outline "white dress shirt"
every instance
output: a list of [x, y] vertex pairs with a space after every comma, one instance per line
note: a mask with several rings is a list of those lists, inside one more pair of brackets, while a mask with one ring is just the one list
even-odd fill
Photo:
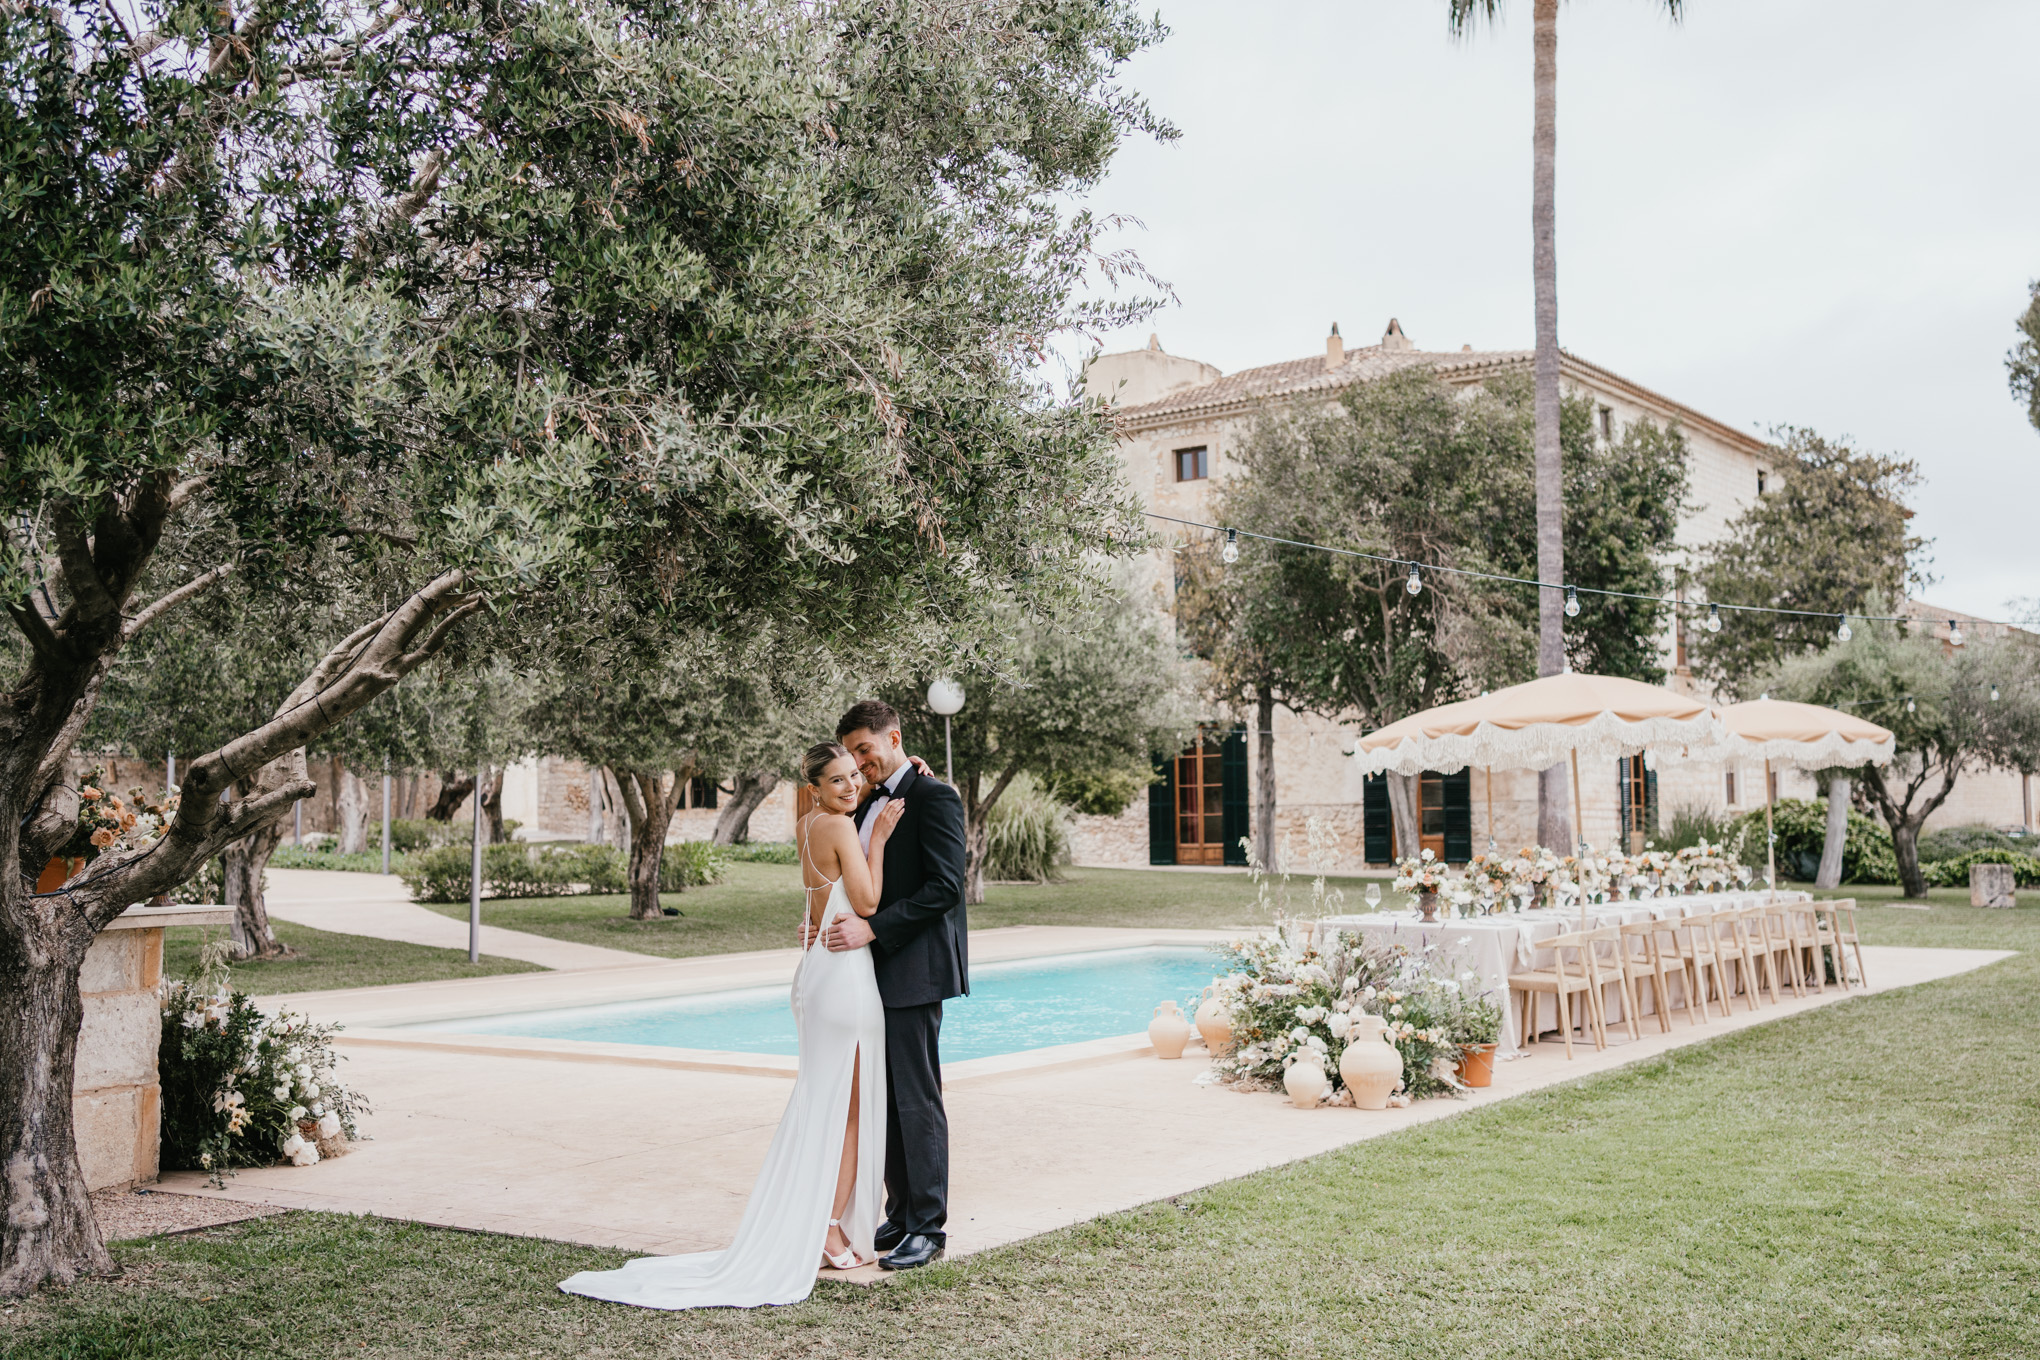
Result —
[[861, 849], [868, 858], [873, 828], [878, 815], [887, 799], [895, 795], [898, 787], [911, 767], [911, 763], [903, 760], [898, 768], [881, 785], [882, 791], [874, 796], [858, 828], [858, 836]]

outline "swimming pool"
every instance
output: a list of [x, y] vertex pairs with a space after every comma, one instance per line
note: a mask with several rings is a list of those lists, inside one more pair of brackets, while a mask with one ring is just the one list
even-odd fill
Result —
[[[944, 1061], [951, 1062], [1144, 1031], [1158, 1002], [1170, 997], [1190, 1015], [1197, 995], [1214, 977], [1219, 960], [1204, 949], [1160, 946], [973, 966], [971, 995], [945, 1003], [941, 1045]], [[785, 986], [720, 992], [580, 1008], [530, 1012], [412, 1025], [411, 1030], [501, 1035], [790, 1055], [797, 1053], [797, 1038]]]

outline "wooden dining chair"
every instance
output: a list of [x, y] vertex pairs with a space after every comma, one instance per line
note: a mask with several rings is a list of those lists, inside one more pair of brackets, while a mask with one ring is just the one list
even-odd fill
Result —
[[1867, 973], [1864, 968], [1861, 942], [1857, 931], [1855, 899], [1831, 899], [1818, 904], [1820, 913], [1827, 918], [1829, 929], [1827, 943], [1833, 954], [1836, 974], [1845, 992], [1851, 986], [1845, 954], [1853, 949], [1857, 968], [1856, 984], [1867, 988]]
[[1717, 913], [1718, 947], [1724, 961], [1729, 964], [1737, 982], [1737, 988], [1745, 1003], [1746, 1010], [1756, 1011], [1760, 1004], [1764, 970], [1761, 964], [1761, 953], [1749, 934], [1748, 917], [1759, 908], [1739, 908]]
[[1533, 944], [1535, 949], [1552, 953], [1552, 966], [1513, 973], [1508, 977], [1512, 1003], [1517, 993], [1522, 995], [1520, 1034], [1525, 1047], [1538, 1043], [1538, 998], [1547, 994], [1555, 997], [1559, 1026], [1568, 1059], [1573, 1056], [1573, 1029], [1576, 1023], [1584, 1040], [1590, 1025], [1597, 1050], [1606, 1046], [1605, 1029], [1600, 1015], [1600, 970], [1595, 957], [1595, 945], [1615, 933], [1614, 927], [1559, 935]]
[[1823, 956], [1823, 938], [1815, 905], [1811, 900], [1784, 904], [1783, 908], [1795, 977], [1809, 980], [1816, 995], [1824, 992], [1825, 963]]
[[[1629, 1015], [1634, 1017], [1640, 998], [1639, 980], [1648, 980], [1661, 1033], [1669, 1033], [1671, 1028], [1669, 1019], [1670, 1003], [1666, 973], [1683, 971], [1683, 961], [1664, 955], [1659, 937], [1664, 924], [1654, 919], [1623, 924], [1619, 927], [1625, 978], [1625, 997]], [[1631, 1022], [1632, 1037], [1638, 1037], [1636, 1023]]]
[[1724, 967], [1716, 918], [1719, 913], [1701, 913], [1668, 921], [1663, 924], [1673, 931], [1680, 957], [1688, 971], [1688, 999], [1697, 1000], [1700, 1022], [1707, 1022], [1710, 989], [1723, 1018], [1729, 1018], [1731, 991], [1727, 972]]
[[1804, 969], [1793, 941], [1788, 903], [1774, 901], [1759, 905], [1752, 913], [1760, 927], [1763, 955], [1769, 976], [1774, 1004], [1779, 1000], [1781, 976], [1796, 998], [1804, 998]]
[[[1662, 963], [1661, 980], [1676, 977], [1679, 981], [1680, 1006], [1685, 1010], [1690, 1025], [1706, 1023], [1704, 988], [1694, 980], [1693, 963], [1683, 940], [1684, 922], [1676, 917], [1649, 921], [1652, 945]], [[1696, 1009], [1695, 997], [1701, 998]]]

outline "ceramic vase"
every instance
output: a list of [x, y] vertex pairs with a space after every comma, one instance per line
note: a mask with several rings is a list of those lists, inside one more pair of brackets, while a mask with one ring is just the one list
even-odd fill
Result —
[[1285, 1090], [1294, 1105], [1299, 1108], [1315, 1108], [1330, 1089], [1330, 1080], [1316, 1058], [1311, 1056], [1304, 1056], [1299, 1058], [1286, 1069], [1283, 1081]]
[[1498, 1045], [1494, 1043], [1461, 1045], [1461, 1057], [1455, 1068], [1460, 1079], [1467, 1087], [1484, 1088], [1492, 1085], [1494, 1057]]
[[1403, 1060], [1399, 1051], [1385, 1040], [1386, 1023], [1378, 1016], [1356, 1012], [1339, 1065], [1340, 1074], [1356, 1108], [1378, 1110], [1387, 1108], [1389, 1099], [1403, 1076]]
[[1224, 1056], [1231, 1051], [1233, 1030], [1225, 1003], [1215, 994], [1215, 988], [1207, 988], [1194, 1016], [1195, 1027], [1201, 1036], [1209, 1053], [1214, 1058]]
[[1419, 893], [1418, 904], [1421, 914], [1421, 920], [1426, 923], [1433, 923], [1437, 922], [1438, 896], [1436, 892], [1427, 891]]
[[1181, 1014], [1174, 1000], [1165, 1000], [1156, 1007], [1148, 1029], [1149, 1038], [1157, 1056], [1164, 1059], [1180, 1059], [1191, 1033], [1191, 1026]]

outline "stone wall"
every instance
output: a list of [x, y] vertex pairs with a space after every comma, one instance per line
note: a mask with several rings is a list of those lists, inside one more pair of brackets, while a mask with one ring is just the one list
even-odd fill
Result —
[[163, 930], [166, 925], [226, 925], [231, 914], [222, 908], [131, 908], [92, 943], [80, 972], [83, 1014], [76, 1055], [73, 1110], [80, 1160], [90, 1189], [120, 1188], [156, 1179], [159, 1164], [160, 1094], [157, 1065], [160, 1036], [159, 986], [162, 970]]

